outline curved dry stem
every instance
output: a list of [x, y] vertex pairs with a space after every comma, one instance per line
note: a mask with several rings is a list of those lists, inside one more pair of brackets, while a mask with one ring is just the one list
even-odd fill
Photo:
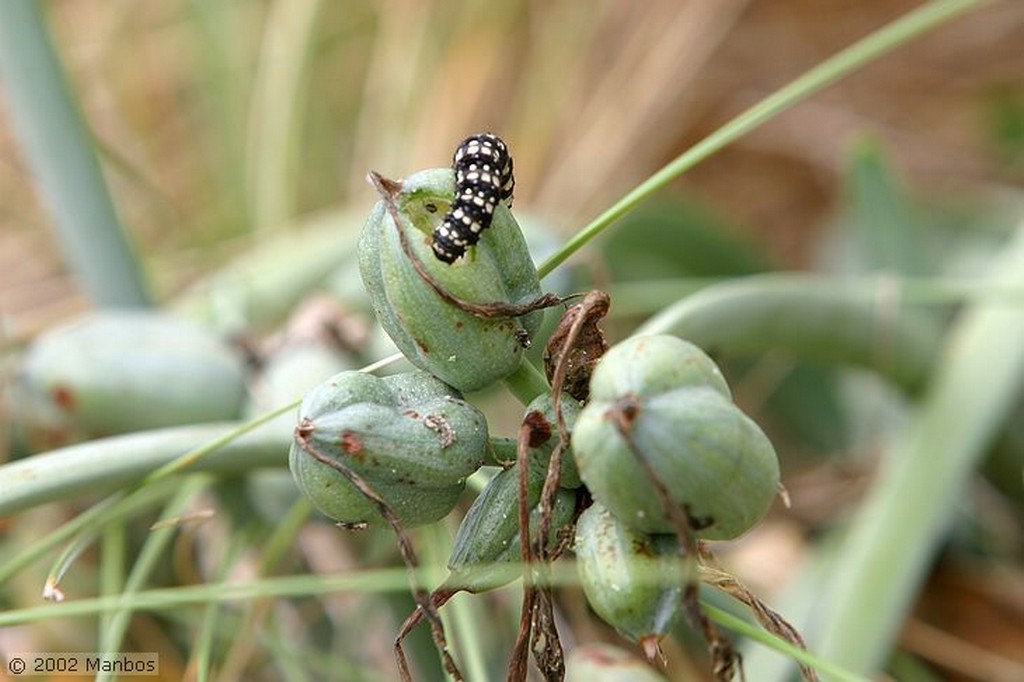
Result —
[[[713, 554], [705, 548], [700, 548], [702, 561], [700, 568], [700, 580], [728, 594], [748, 607], [759, 623], [767, 630], [800, 649], [806, 650], [805, 642], [799, 632], [779, 614], [769, 607], [734, 576], [718, 567]], [[819, 678], [816, 671], [808, 665], [798, 662], [802, 677], [808, 682], [818, 682]]]
[[[419, 563], [410, 539], [402, 527], [397, 515], [388, 503], [356, 472], [341, 462], [323, 454], [310, 444], [309, 437], [313, 432], [313, 424], [308, 418], [304, 418], [296, 429], [295, 438], [301, 449], [315, 460], [339, 472], [362, 494], [370, 501], [389, 524], [396, 536], [401, 555], [408, 569], [413, 573], [418, 569]], [[440, 653], [445, 670], [458, 682], [462, 681], [463, 677], [448, 649], [442, 622], [429, 593], [410, 580], [411, 589], [419, 611], [426, 617], [430, 625], [433, 640]], [[412, 678], [404, 652], [401, 645], [404, 635], [395, 641], [394, 646], [396, 659], [403, 681], [411, 682]]]
[[668, 514], [677, 535], [679, 555], [686, 568], [687, 583], [683, 590], [682, 602], [686, 614], [702, 633], [706, 641], [711, 658], [713, 679], [723, 682], [731, 681], [738, 670], [743, 679], [742, 662], [739, 655], [717, 627], [704, 613], [700, 606], [698, 596], [697, 564], [700, 550], [694, 531], [695, 525], [694, 520], [685, 506], [676, 503], [667, 487], [657, 474], [646, 455], [637, 447], [632, 437], [632, 428], [639, 409], [639, 404], [634, 396], [628, 396], [616, 402], [610, 413], [614, 426], [634, 456]]
[[518, 510], [520, 549], [523, 566], [523, 599], [521, 609], [520, 622], [506, 674], [506, 682], [524, 682], [527, 674], [528, 650], [532, 629], [532, 615], [536, 599], [536, 592], [532, 577], [532, 569], [533, 555], [529, 537], [529, 520], [530, 515], [528, 475], [528, 445], [532, 427], [525, 422], [520, 425], [517, 441]]
[[403, 229], [399, 211], [394, 197], [401, 188], [401, 184], [386, 178], [374, 171], [369, 171], [368, 176], [371, 183], [378, 192], [397, 230], [402, 250], [417, 273], [430, 288], [447, 303], [480, 319], [487, 320], [520, 317], [538, 310], [559, 305], [567, 300], [552, 293], [544, 294], [534, 300], [521, 304], [514, 304], [502, 302], [477, 303], [460, 298], [447, 290], [432, 277], [413, 250]]

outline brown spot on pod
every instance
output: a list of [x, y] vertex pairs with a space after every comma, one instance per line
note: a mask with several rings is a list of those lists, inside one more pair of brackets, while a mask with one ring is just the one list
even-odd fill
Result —
[[548, 441], [552, 435], [552, 429], [551, 425], [542, 412], [534, 410], [526, 414], [524, 418], [524, 422], [529, 428], [529, 439], [528, 444], [530, 448], [538, 448]]
[[632, 550], [634, 554], [647, 557], [653, 557], [657, 556], [650, 544], [644, 540], [634, 539], [631, 544]]
[[363, 451], [363, 442], [354, 431], [346, 430], [341, 433], [340, 442], [341, 446], [344, 452], [357, 458]]
[[623, 396], [614, 402], [612, 406], [606, 413], [606, 417], [618, 424], [622, 431], [630, 432], [640, 412], [640, 401], [636, 395], [631, 393]]
[[70, 411], [75, 407], [75, 397], [71, 389], [62, 385], [58, 385], [53, 387], [51, 394], [54, 401], [60, 408]]

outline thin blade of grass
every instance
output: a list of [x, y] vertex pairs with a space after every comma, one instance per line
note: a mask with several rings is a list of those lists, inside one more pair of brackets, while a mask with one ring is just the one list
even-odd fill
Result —
[[92, 543], [95, 538], [94, 527], [139, 514], [159, 504], [173, 493], [177, 485], [176, 481], [164, 481], [148, 488], [146, 496], [127, 497], [122, 493], [117, 493], [99, 502], [34, 542], [0, 565], [0, 584], [6, 583], [13, 575], [37, 561], [62, 543], [77, 535], [75, 542], [67, 547], [51, 568], [51, 576], [59, 580], [64, 570], [61, 566], [70, 566], [76, 558], [76, 552]]
[[711, 618], [720, 625], [773, 649], [794, 660], [812, 667], [829, 679], [844, 682], [867, 682], [867, 678], [852, 673], [818, 655], [809, 652], [781, 639], [758, 626], [708, 603], [702, 603], [703, 607]]
[[936, 0], [912, 11], [890, 23], [816, 66], [735, 118], [669, 163], [631, 191], [577, 233], [537, 268], [543, 278], [579, 249], [640, 203], [697, 164], [771, 119], [826, 87], [915, 38], [971, 9], [983, 5], [987, 0]]
[[[100, 549], [101, 554], [100, 573], [100, 593], [106, 596], [118, 594], [123, 588], [125, 579], [124, 570], [126, 563], [127, 536], [125, 524], [120, 523], [109, 523], [102, 530]], [[99, 620], [99, 629], [102, 633], [109, 628], [115, 616], [115, 610], [101, 612]], [[68, 568], [69, 564], [61, 568], [62, 573]]]
[[[214, 602], [206, 605], [199, 622], [192, 648], [192, 659], [190, 667], [195, 670], [195, 682], [207, 682], [213, 678], [212, 674], [217, 643], [216, 639], [223, 613], [223, 606]], [[240, 554], [246, 549], [245, 533], [232, 534], [232, 545], [229, 551], [225, 552], [218, 571], [220, 580], [224, 580], [235, 566]], [[243, 618], [243, 629], [248, 622]]]
[[[104, 612], [107, 627], [101, 632], [98, 651], [109, 652], [116, 652], [120, 650], [123, 639], [131, 620], [134, 609], [124, 601], [140, 591], [155, 570], [165, 550], [177, 531], [177, 525], [153, 529], [144, 543], [123, 587], [115, 596], [119, 605], [109, 612]], [[165, 507], [162, 516], [166, 518], [179, 517], [196, 494], [210, 483], [209, 476], [199, 475], [186, 480]], [[113, 671], [102, 670], [97, 673], [96, 682], [102, 682], [112, 679]]]

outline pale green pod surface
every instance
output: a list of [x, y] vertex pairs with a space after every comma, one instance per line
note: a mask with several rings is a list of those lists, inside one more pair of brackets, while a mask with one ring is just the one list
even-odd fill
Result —
[[[446, 302], [421, 278], [401, 246], [398, 231], [383, 202], [378, 202], [367, 221], [358, 244], [360, 272], [378, 321], [406, 357], [417, 366], [464, 392], [482, 388], [511, 374], [518, 367], [523, 351], [522, 338], [533, 337], [543, 317], [541, 310], [522, 317], [483, 320]], [[448, 209], [454, 195], [454, 181], [451, 169], [432, 169], [417, 173], [404, 180], [394, 199], [412, 252], [439, 285], [455, 297], [478, 304], [498, 303], [520, 304], [537, 298], [542, 293], [535, 268], [516, 221], [503, 202], [497, 206], [490, 228], [484, 230], [479, 243], [452, 265], [438, 260], [430, 247], [432, 233]]]
[[601, 359], [591, 378], [591, 399], [602, 400], [614, 400], [623, 395], [630, 394], [638, 396], [655, 395], [666, 390], [687, 386], [709, 386], [731, 401], [731, 392], [719, 368], [701, 349], [689, 342], [671, 335], [632, 336], [613, 346]]
[[[306, 431], [306, 442], [318, 452], [341, 462], [361, 477], [391, 505], [403, 523], [411, 527], [434, 521], [449, 513], [464, 488], [466, 478], [482, 465], [488, 442], [486, 418], [452, 389], [426, 373], [416, 372], [382, 379], [358, 372], [342, 372], [309, 392], [300, 409], [300, 427]], [[377, 509], [337, 470], [313, 459], [296, 441], [291, 448], [289, 463], [297, 484], [323, 513], [346, 524], [374, 523], [381, 520]]]
[[581, 412], [573, 433], [573, 447], [581, 477], [596, 498], [624, 522], [643, 532], [664, 533], [675, 530], [669, 515], [637, 457], [642, 454], [676, 503], [683, 506], [700, 527], [696, 534], [703, 539], [731, 539], [747, 531], [767, 513], [779, 486], [779, 463], [773, 447], [760, 428], [730, 401], [728, 389], [711, 360], [688, 344], [672, 337], [651, 336], [631, 338], [609, 351], [600, 362], [592, 378], [590, 403]]
[[577, 522], [574, 550], [576, 554], [580, 583], [590, 605], [601, 618], [630, 640], [639, 643], [657, 642], [663, 637], [680, 612], [682, 596], [687, 577], [679, 557], [676, 538], [672, 535], [649, 535], [627, 527], [598, 502], [581, 514]]
[[241, 414], [246, 396], [244, 362], [216, 336], [182, 319], [163, 313], [118, 311], [94, 313], [41, 335], [26, 352], [18, 384], [19, 401], [26, 412], [48, 415], [49, 426], [62, 430], [70, 439], [203, 422], [237, 419]]
[[[449, 588], [464, 590], [476, 593], [496, 588], [519, 577], [521, 554], [518, 515], [518, 470], [514, 467], [497, 473], [476, 499], [460, 525], [448, 563], [450, 574], [444, 585]], [[554, 543], [558, 533], [568, 527], [573, 518], [576, 497], [574, 492], [560, 488], [556, 493], [552, 510], [551, 533], [550, 540]], [[536, 538], [539, 525], [539, 502], [544, 479], [531, 475], [528, 487], [528, 499], [532, 508], [530, 521], [531, 537]]]
[[[338, 522], [349, 526], [382, 525], [384, 521], [377, 508], [338, 472], [315, 461], [294, 442], [289, 452], [289, 462], [296, 484], [320, 512]], [[464, 484], [441, 487], [427, 488], [388, 480], [382, 481], [374, 477], [364, 477], [367, 483], [387, 502], [403, 525], [408, 528], [434, 522], [446, 516], [455, 506], [464, 489]]]
[[[526, 420], [534, 426], [534, 441], [530, 445], [530, 465], [537, 471], [531, 475], [539, 475], [543, 481], [552, 452], [559, 440], [557, 418], [555, 413], [553, 396], [548, 392], [534, 399], [526, 408]], [[559, 481], [559, 487], [573, 489], [582, 486], [571, 445], [569, 449], [562, 453]], [[567, 429], [571, 432], [581, 410], [579, 401], [565, 393], [561, 401], [562, 413]]]

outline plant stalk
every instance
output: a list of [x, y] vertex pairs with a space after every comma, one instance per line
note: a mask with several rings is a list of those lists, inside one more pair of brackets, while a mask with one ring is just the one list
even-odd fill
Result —
[[0, 72], [7, 94], [6, 102], [14, 128], [40, 192], [54, 219], [53, 224], [66, 259], [87, 293], [97, 305], [104, 307], [145, 307], [151, 303], [139, 267], [116, 213], [93, 143], [63, 72], [42, 15], [42, 5], [35, 0], [4, 0], [0, 5]]

